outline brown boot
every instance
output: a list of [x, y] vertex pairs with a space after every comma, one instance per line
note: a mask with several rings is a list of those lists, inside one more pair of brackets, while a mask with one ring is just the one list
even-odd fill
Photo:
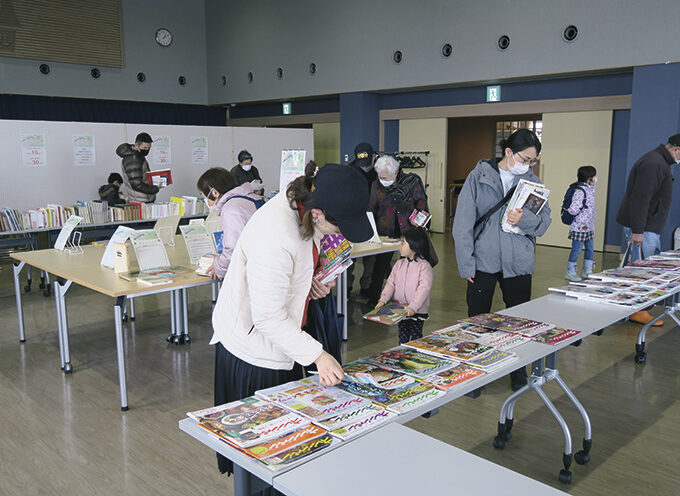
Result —
[[[642, 324], [646, 324], [655, 318], [646, 310], [641, 310], [629, 316], [629, 320], [635, 323]], [[660, 320], [651, 325], [655, 327], [664, 326], [664, 321]]]

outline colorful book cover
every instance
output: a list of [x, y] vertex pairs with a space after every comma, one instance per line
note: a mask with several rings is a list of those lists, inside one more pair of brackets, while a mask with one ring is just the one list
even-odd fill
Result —
[[618, 291], [608, 286], [597, 286], [593, 287], [589, 286], [578, 286], [569, 284], [568, 286], [554, 287], [548, 287], [550, 291], [561, 293], [571, 297], [582, 298], [594, 298], [592, 299], [602, 298], [616, 293]]
[[273, 470], [279, 470], [290, 466], [310, 455], [317, 453], [334, 445], [343, 441], [327, 433], [316, 438], [305, 442], [278, 454], [261, 460], [267, 467]]
[[366, 417], [371, 416], [385, 409], [381, 406], [372, 402], [365, 405], [352, 410], [347, 411], [322, 421], [313, 421], [319, 426], [329, 431], [333, 431], [334, 430], [355, 422]]
[[404, 346], [417, 349], [432, 354], [454, 360], [465, 361], [488, 352], [492, 349], [490, 346], [484, 345], [472, 340], [457, 340], [448, 338], [440, 334], [434, 334], [410, 342], [404, 343]]
[[223, 231], [217, 231], [212, 233], [213, 242], [214, 242], [217, 254], [221, 254], [223, 250]]
[[344, 365], [343, 369], [348, 378], [355, 382], [360, 382], [387, 389], [396, 389], [413, 383], [416, 380], [411, 376], [359, 361], [355, 361]]
[[272, 456], [295, 447], [305, 442], [326, 434], [326, 430], [313, 424], [310, 424], [289, 434], [284, 435], [277, 439], [246, 448], [246, 453], [258, 459], [261, 459]]
[[518, 359], [517, 355], [511, 352], [495, 350], [487, 354], [480, 357], [478, 357], [467, 362], [467, 365], [489, 372], [494, 370], [508, 363]]
[[637, 267], [650, 268], [654, 269], [676, 271], [680, 269], [680, 261], [674, 260], [644, 259], [646, 260], [638, 260], [631, 265]]
[[319, 264], [314, 277], [319, 281], [326, 284], [336, 278], [352, 264], [351, 258], [352, 245], [343, 235], [339, 235], [326, 235], [320, 240], [319, 253]]
[[606, 281], [628, 281], [636, 283], [641, 283], [647, 280], [661, 277], [666, 271], [651, 268], [627, 266], [622, 268], [612, 269], [590, 275], [590, 278]]
[[531, 338], [518, 334], [501, 331], [497, 331], [480, 336], [474, 340], [484, 345], [488, 345], [497, 350], [501, 350], [506, 351], [514, 348], [531, 340]]
[[157, 170], [146, 172], [146, 177], [147, 181], [150, 185], [154, 185], [160, 187], [165, 187], [173, 184], [171, 170], [169, 169], [161, 169]]
[[479, 326], [502, 331], [518, 333], [530, 337], [556, 326], [549, 324], [518, 317], [507, 316], [494, 313], [487, 313], [459, 320], [459, 322], [465, 322], [475, 324]]
[[423, 378], [438, 372], [451, 368], [458, 364], [453, 361], [437, 357], [412, 349], [405, 347], [397, 347], [360, 359], [361, 361], [406, 374], [419, 378]]
[[550, 330], [533, 337], [533, 340], [547, 344], [554, 345], [559, 343], [565, 340], [578, 335], [582, 332], [578, 331], [560, 328], [555, 328]]
[[427, 378], [427, 382], [442, 390], [448, 390], [465, 382], [474, 378], [485, 374], [484, 371], [462, 364], [461, 364], [453, 368], [436, 374]]
[[626, 290], [630, 288], [635, 287], [635, 283], [624, 281], [605, 281], [593, 279], [586, 279], [576, 282], [570, 282], [569, 285], [576, 287], [607, 287], [617, 291]]
[[314, 421], [323, 421], [341, 413], [369, 404], [365, 399], [348, 393], [337, 388], [321, 386], [318, 382], [318, 377], [309, 378], [258, 391], [254, 393], [259, 397], [269, 400], [305, 416]]
[[391, 301], [380, 308], [371, 311], [364, 315], [362, 318], [385, 325], [393, 325], [397, 323], [405, 317], [405, 313], [406, 305], [403, 305], [395, 301]]
[[234, 402], [186, 414], [197, 421], [201, 427], [211, 432], [220, 438], [241, 448], [246, 448], [276, 438], [305, 426], [309, 424], [309, 420], [278, 405], [255, 397], [250, 397]]
[[363, 417], [343, 426], [330, 431], [332, 435], [338, 437], [344, 441], [374, 428], [386, 422], [397, 414], [385, 409], [381, 409], [368, 416]]
[[419, 406], [437, 397], [442, 392], [429, 383], [418, 381], [402, 388], [389, 390], [367, 384], [344, 380], [337, 387], [356, 395], [372, 401], [376, 404], [388, 409], [396, 413], [402, 413]]

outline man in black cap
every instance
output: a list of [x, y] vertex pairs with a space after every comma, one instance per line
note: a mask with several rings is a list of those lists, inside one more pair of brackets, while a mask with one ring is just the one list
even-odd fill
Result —
[[[367, 182], [368, 190], [370, 192], [371, 185], [377, 178], [377, 174], [374, 168], [376, 154], [371, 144], [365, 142], [361, 142], [355, 148], [354, 152], [355, 158], [347, 164], [359, 171]], [[375, 261], [375, 256], [362, 257], [364, 271], [360, 281], [360, 295], [363, 297], [368, 297], [370, 288]], [[354, 278], [354, 264], [347, 269], [348, 283], [348, 288], [351, 293]]]
[[[666, 144], [662, 144], [644, 155], [635, 163], [629, 175], [626, 190], [616, 220], [624, 226], [627, 239], [632, 243], [631, 262], [641, 257], [646, 258], [661, 252], [660, 237], [667, 220], [672, 200], [672, 178], [670, 166], [674, 164], [680, 164], [680, 134], [675, 134], [669, 138]], [[646, 309], [629, 316], [629, 320], [646, 325], [653, 318]], [[664, 325], [661, 320], [653, 325]]]
[[246, 150], [241, 150], [238, 155], [238, 164], [231, 169], [231, 172], [235, 177], [239, 186], [244, 183], [249, 182], [253, 184], [253, 193], [261, 195], [264, 193], [264, 187], [258, 187], [258, 181], [260, 186], [263, 184], [258, 170], [253, 164], [253, 156]]

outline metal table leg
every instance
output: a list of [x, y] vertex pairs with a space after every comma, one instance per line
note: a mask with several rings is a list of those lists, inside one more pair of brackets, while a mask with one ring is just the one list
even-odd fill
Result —
[[674, 314], [678, 309], [678, 292], [666, 299], [664, 312], [643, 326], [640, 330], [637, 337], [635, 348], [636, 352], [634, 358], [635, 363], [642, 363], [646, 362], [645, 341], [646, 333], [653, 325], [655, 323], [665, 317], [671, 317], [680, 327], [680, 319]]
[[126, 297], [122, 296], [117, 298], [114, 307], [114, 315], [116, 338], [118, 365], [121, 402], [121, 411], [128, 411], [128, 405], [126, 385], [126, 373], [123, 338], [122, 317], [122, 308]]
[[68, 331], [67, 309], [66, 307], [65, 296], [72, 283], [70, 280], [65, 280], [58, 277], [54, 283], [55, 297], [57, 308], [57, 316], [60, 323], [57, 330], [60, 334], [60, 338], [59, 342], [61, 351], [62, 363], [62, 370], [66, 373], [71, 373], [73, 370], [70, 358], [70, 351]]
[[166, 339], [167, 342], [173, 342], [175, 337], [177, 334], [177, 324], [176, 313], [177, 311], [175, 303], [175, 291], [173, 290], [169, 292], [170, 296], [171, 324], [171, 333]]
[[60, 357], [60, 367], [63, 371], [65, 365], [64, 352], [63, 338], [62, 327], [62, 321], [61, 314], [62, 310], [59, 298], [59, 287], [57, 281], [54, 281], [54, 289], [55, 305], [57, 320], [57, 324], [58, 342]]
[[212, 303], [216, 303], [217, 299], [218, 288], [217, 287], [218, 282], [216, 280], [211, 283], [211, 299]]
[[129, 297], [128, 300], [128, 315], [130, 320], [134, 320], [135, 318], [135, 308], [134, 297]]
[[26, 262], [20, 262], [13, 265], [13, 273], [16, 305], [17, 309], [17, 315], [19, 331], [19, 338], [21, 343], [26, 341], [23, 310], [22, 303], [22, 298], [20, 280], [20, 274]]
[[260, 494], [263, 491], [271, 487], [270, 485], [260, 479], [236, 464], [234, 464], [234, 496], [248, 496]]
[[187, 344], [190, 342], [190, 338], [188, 328], [188, 299], [187, 290], [188, 289], [184, 288], [180, 290], [179, 289], [178, 293], [181, 299], [181, 321], [182, 325], [181, 328], [181, 332], [178, 332], [177, 340], [176, 344]]

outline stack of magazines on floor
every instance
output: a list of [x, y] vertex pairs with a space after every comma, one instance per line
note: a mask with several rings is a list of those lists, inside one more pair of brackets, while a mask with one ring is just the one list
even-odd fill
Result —
[[461, 321], [456, 325], [436, 331], [431, 335], [344, 365], [345, 378], [339, 385], [332, 387], [321, 386], [316, 375], [257, 392], [254, 396], [216, 407], [188, 413], [201, 426], [218, 438], [275, 471], [294, 466], [306, 457], [371, 430], [400, 415], [426, 404], [465, 383], [518, 359], [512, 348], [531, 340], [553, 345], [580, 333], [557, 328], [549, 324], [496, 314], [484, 314]]
[[571, 283], [567, 286], [549, 288], [549, 290], [561, 293], [567, 296], [600, 303], [611, 304], [635, 308], [643, 308], [649, 305], [651, 301], [659, 299], [677, 290], [680, 285], [680, 250], [671, 250], [644, 260], [640, 260], [626, 267], [608, 270], [590, 275], [589, 279]]

